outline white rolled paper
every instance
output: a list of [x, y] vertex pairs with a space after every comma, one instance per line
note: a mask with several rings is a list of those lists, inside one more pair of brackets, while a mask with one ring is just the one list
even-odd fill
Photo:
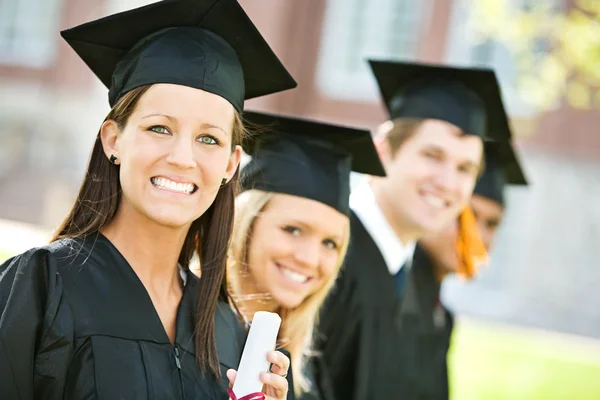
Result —
[[260, 372], [267, 371], [270, 364], [267, 360], [267, 353], [275, 349], [277, 337], [281, 323], [281, 318], [277, 313], [261, 312], [255, 312], [251, 325], [242, 355], [234, 385], [232, 389], [235, 394], [238, 398], [254, 393], [261, 392], [263, 385], [259, 378]]

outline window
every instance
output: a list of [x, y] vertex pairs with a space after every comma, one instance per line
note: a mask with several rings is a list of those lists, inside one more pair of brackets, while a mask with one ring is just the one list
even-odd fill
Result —
[[0, 64], [10, 64], [28, 67], [41, 68], [51, 65], [55, 58], [59, 37], [57, 33], [59, 28], [60, 6], [60, 0], [1, 0], [0, 5]]
[[420, 32], [430, 1], [400, 0], [329, 0], [327, 4], [317, 70], [317, 86], [321, 93], [332, 99], [364, 101], [376, 101], [378, 97], [377, 87], [367, 62], [367, 58], [406, 59], [414, 58], [417, 49]]
[[[508, 113], [513, 116], [529, 117], [535, 114], [535, 108], [521, 97], [517, 90], [517, 63], [514, 55], [509, 46], [497, 40], [489, 38], [482, 42], [478, 42], [474, 39], [473, 28], [469, 10], [473, 0], [458, 0], [453, 8], [447, 45], [446, 63], [453, 65], [472, 66], [482, 66], [494, 68], [499, 79], [506, 108]], [[533, 0], [512, 0], [512, 7], [517, 7], [526, 12], [533, 5]], [[532, 51], [536, 53], [544, 54], [547, 50], [547, 43], [540, 41]], [[557, 9], [560, 4], [561, 0], [543, 0]], [[536, 0], [535, 4], [539, 5], [540, 1]]]

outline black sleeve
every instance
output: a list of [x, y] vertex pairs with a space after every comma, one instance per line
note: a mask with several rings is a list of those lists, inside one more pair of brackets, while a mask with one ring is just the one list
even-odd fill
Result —
[[31, 250], [23, 254], [12, 258], [0, 265], [0, 392], [3, 398], [10, 399], [29, 400], [34, 398], [34, 370], [36, 350], [40, 344], [40, 339], [48, 328], [57, 312], [62, 291], [57, 278], [56, 270], [47, 250]]
[[357, 369], [360, 343], [360, 333], [362, 322], [362, 311], [357, 296], [354, 279], [344, 270], [339, 276], [335, 286], [325, 303], [321, 311], [317, 340], [317, 348], [320, 352], [324, 366], [328, 373], [328, 381], [337, 399], [346, 398], [351, 398], [354, 391], [353, 385], [357, 384]]

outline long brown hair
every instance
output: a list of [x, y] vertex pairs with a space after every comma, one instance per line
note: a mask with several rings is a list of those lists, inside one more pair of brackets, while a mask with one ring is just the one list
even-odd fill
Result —
[[[229, 182], [220, 188], [215, 200], [203, 215], [193, 222], [186, 237], [178, 261], [184, 268], [188, 268], [192, 255], [197, 254], [200, 260], [202, 277], [199, 281], [197, 308], [195, 315], [195, 344], [198, 363], [203, 371], [208, 371], [216, 377], [221, 377], [214, 334], [214, 316], [219, 298], [225, 301], [229, 298], [225, 276], [227, 253], [232, 231], [234, 216], [234, 199], [238, 192], [239, 178], [239, 170]], [[121, 195], [121, 187], [119, 177], [119, 167], [109, 161], [104, 152], [99, 131], [94, 145], [80, 191], [70, 212], [57, 231], [52, 241], [68, 238], [80, 238], [96, 233], [113, 220], [119, 206]], [[140, 99], [150, 86], [145, 86], [132, 90], [124, 95], [110, 111], [105, 120], [114, 120], [122, 131], [126, 126], [129, 118]], [[236, 113], [234, 118], [232, 138], [232, 148], [241, 143], [245, 132], [240, 116]]]

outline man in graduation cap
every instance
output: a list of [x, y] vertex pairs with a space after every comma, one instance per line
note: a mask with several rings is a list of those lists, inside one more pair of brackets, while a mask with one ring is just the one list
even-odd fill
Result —
[[369, 61], [390, 116], [375, 138], [387, 175], [384, 179], [371, 177], [368, 183], [357, 188], [351, 195], [351, 242], [345, 265], [321, 315], [320, 348], [331, 373], [337, 397], [343, 399], [403, 398], [399, 378], [402, 373], [399, 311], [416, 242], [425, 235], [442, 230], [461, 213], [467, 204], [484, 164], [484, 140], [506, 141], [510, 132], [495, 73], [488, 69], [466, 69], [397, 62]]
[[[457, 245], [460, 241], [458, 237], [459, 232], [473, 228], [461, 226], [470, 223], [462, 216], [442, 231], [423, 238], [418, 243], [407, 281], [399, 316], [401, 342], [399, 362], [402, 366], [398, 381], [401, 388], [403, 399], [449, 399], [447, 359], [453, 325], [453, 315], [440, 303], [440, 290], [442, 281], [448, 274], [457, 273], [468, 279], [472, 279], [477, 271], [473, 266], [473, 260], [465, 260], [472, 255], [463, 252]], [[479, 236], [472, 239], [482, 241], [469, 246], [481, 246], [486, 253], [490, 250], [505, 210], [504, 189], [506, 184], [526, 185], [518, 162], [509, 143], [499, 146], [487, 145], [486, 150], [486, 170], [476, 185], [470, 204], [478, 229], [473, 233]], [[507, 151], [499, 152], [494, 150], [501, 146]]]

